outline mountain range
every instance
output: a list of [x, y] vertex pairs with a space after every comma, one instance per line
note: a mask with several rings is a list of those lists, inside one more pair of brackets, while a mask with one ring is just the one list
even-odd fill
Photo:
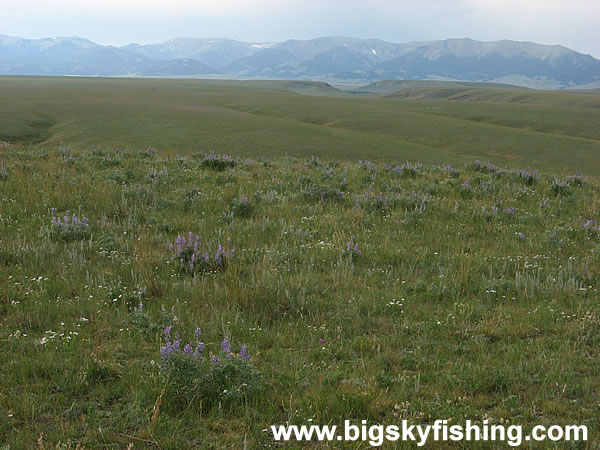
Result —
[[375, 39], [363, 39], [343, 37], [323, 37], [310, 40], [288, 40], [280, 43], [272, 42], [253, 43], [220, 38], [199, 39], [179, 38], [160, 43], [147, 45], [131, 44], [120, 47], [102, 45], [77, 37], [63, 37], [39, 39], [29, 39], [0, 35], [0, 75], [41, 75], [191, 77], [318, 80], [332, 82], [361, 83], [382, 80], [451, 80], [504, 83], [527, 87], [553, 89], [598, 87], [600, 83], [600, 61], [592, 57], [558, 45], [545, 45], [507, 40], [483, 42], [467, 38], [397, 44]]

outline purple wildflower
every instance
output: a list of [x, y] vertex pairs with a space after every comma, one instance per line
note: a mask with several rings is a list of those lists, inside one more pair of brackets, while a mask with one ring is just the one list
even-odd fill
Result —
[[221, 344], [221, 348], [224, 353], [225, 353], [227, 358], [231, 358], [231, 352], [230, 343], [228, 337], [225, 337], [222, 343]]
[[240, 356], [243, 360], [247, 361], [250, 360], [251, 356], [248, 352], [247, 350], [247, 346], [243, 344], [240, 350]]
[[166, 345], [161, 347], [161, 357], [164, 363], [167, 363], [169, 357], [174, 351], [173, 347], [170, 345]]
[[197, 342], [197, 344], [194, 357], [198, 358], [203, 355], [203, 354], [205, 350], [205, 344], [202, 342]]
[[187, 238], [182, 236], [178, 236], [174, 244], [169, 245], [169, 249], [173, 253], [171, 259], [179, 261], [180, 268], [185, 272], [192, 273], [203, 273], [212, 271], [216, 269], [224, 269], [229, 259], [233, 256], [234, 252], [219, 245], [213, 260], [210, 259], [209, 253], [201, 248], [200, 241], [200, 236], [196, 236], [191, 232], [189, 232]]
[[346, 254], [351, 256], [361, 256], [362, 254], [361, 250], [359, 248], [359, 244], [355, 242], [355, 238], [353, 235], [350, 240], [346, 244], [344, 248], [342, 248], [341, 252], [342, 254]]

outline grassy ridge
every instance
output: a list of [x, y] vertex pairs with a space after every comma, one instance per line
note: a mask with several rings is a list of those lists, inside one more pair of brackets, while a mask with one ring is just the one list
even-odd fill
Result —
[[409, 88], [432, 87], [461, 87], [474, 88], [478, 87], [485, 88], [526, 89], [525, 88], [507, 84], [500, 83], [480, 82], [466, 82], [435, 80], [384, 80], [371, 83], [367, 85], [358, 88], [356, 92], [373, 93], [390, 93]]
[[[325, 84], [298, 82], [254, 82], [174, 80], [94, 79], [1, 77], [0, 82], [0, 138], [13, 142], [42, 141], [50, 145], [69, 145], [80, 148], [98, 147], [102, 148], [123, 147], [139, 150], [152, 146], [179, 152], [205, 151], [210, 150], [248, 156], [317, 155], [342, 159], [417, 160], [425, 162], [448, 162], [460, 164], [467, 160], [488, 159], [504, 164], [573, 171], [583, 169], [590, 174], [600, 174], [598, 123], [600, 119], [597, 94], [538, 92], [519, 90], [456, 88], [415, 88], [391, 97], [344, 95]], [[45, 123], [32, 121], [31, 114], [45, 118]], [[402, 99], [400, 95], [425, 97], [418, 99]], [[293, 91], [315, 95], [300, 95]]]
[[384, 95], [391, 98], [426, 99], [442, 99], [456, 101], [472, 102], [529, 104], [543, 106], [573, 108], [600, 108], [600, 96], [589, 92], [565, 91], [543, 91], [512, 89], [503, 88], [491, 89], [480, 87], [446, 87], [434, 88], [416, 87], [412, 88], [404, 88]]
[[[210, 448], [257, 448], [275, 445], [264, 429], [273, 424], [341, 424], [346, 418], [393, 425], [403, 419], [422, 424], [438, 419], [518, 424], [588, 424], [592, 447], [598, 443], [598, 417], [600, 317], [598, 290], [600, 264], [600, 200], [597, 179], [498, 169], [491, 165], [447, 166], [393, 165], [287, 158], [226, 161], [221, 172], [203, 155], [129, 151], [76, 151], [4, 146], [0, 150], [0, 350], [2, 354], [0, 400], [0, 442], [13, 448], [52, 447], [59, 443], [89, 447]], [[158, 367], [166, 324], [187, 339], [201, 326], [208, 351], [217, 352], [224, 335], [230, 338], [235, 350], [247, 343], [254, 365], [268, 382], [268, 394], [232, 409], [208, 406], [169, 387]], [[236, 253], [224, 270], [192, 276], [171, 260], [170, 244], [190, 231], [201, 236], [202, 246], [214, 251], [219, 244], [236, 246]], [[52, 207], [60, 217], [69, 210], [90, 219], [84, 235], [54, 233]], [[348, 242], [358, 245], [362, 253], [342, 253]], [[240, 214], [239, 199], [248, 196], [248, 206]], [[133, 308], [144, 302], [144, 320]]]

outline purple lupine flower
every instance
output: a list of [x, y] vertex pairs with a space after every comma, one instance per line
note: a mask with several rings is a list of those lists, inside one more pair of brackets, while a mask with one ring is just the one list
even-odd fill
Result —
[[353, 255], [360, 256], [362, 253], [360, 249], [359, 248], [359, 244], [355, 242], [355, 238], [353, 235], [350, 239], [346, 244], [344, 248], [342, 248], [341, 253], [350, 255], [352, 257]]
[[164, 331], [165, 340], [168, 344], [170, 342], [171, 336], [172, 327], [171, 326], [167, 326]]
[[593, 227], [596, 223], [596, 220], [590, 219], [585, 222], [583, 226], [585, 228], [589, 228]]
[[227, 358], [231, 358], [232, 357], [231, 352], [230, 343], [228, 337], [226, 336], [221, 344], [221, 348], [224, 353], [225, 353]]
[[217, 355], [213, 355], [211, 358], [211, 362], [213, 366], [220, 366], [221, 364], [221, 363]]
[[201, 333], [201, 328], [197, 327], [194, 332], [194, 336], [197, 341], [200, 341], [201, 336], [202, 332]]
[[234, 253], [233, 251], [225, 248], [221, 245], [219, 245], [214, 257], [211, 261], [208, 251], [202, 249], [200, 243], [200, 237], [195, 235], [189, 231], [187, 238], [180, 235], [178, 236], [174, 247], [172, 243], [169, 248], [172, 253], [171, 259], [179, 262], [180, 268], [189, 273], [200, 272], [207, 272], [213, 270], [214, 268], [221, 269], [225, 268], [227, 261]]
[[184, 353], [187, 355], [191, 355], [193, 353], [193, 349], [191, 345], [190, 344], [186, 344], [184, 347]]
[[169, 356], [172, 352], [172, 347], [170, 346], [161, 346], [161, 350], [160, 351], [163, 362], [167, 362]]
[[161, 358], [165, 364], [168, 363], [169, 358], [174, 352], [179, 351], [179, 350], [178, 346], [176, 346], [167, 342], [166, 345], [161, 347]]
[[528, 238], [521, 232], [518, 232], [517, 235], [520, 239], [525, 240]]
[[247, 346], [245, 344], [241, 346], [240, 352], [240, 356], [243, 360], [248, 361], [251, 359], [251, 356], [247, 350]]
[[195, 352], [195, 357], [198, 358], [204, 353], [205, 349], [205, 344], [202, 342], [198, 341], [197, 344]]
[[73, 231], [73, 232], [85, 230], [89, 227], [89, 219], [82, 216], [81, 218], [75, 213], [71, 214], [70, 211], [67, 211], [65, 216], [61, 217], [56, 217], [56, 209], [52, 207], [52, 215], [51, 222], [52, 226], [66, 232]]

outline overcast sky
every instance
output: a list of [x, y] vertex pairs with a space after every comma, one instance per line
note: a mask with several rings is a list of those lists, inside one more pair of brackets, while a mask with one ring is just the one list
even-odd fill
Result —
[[393, 42], [469, 37], [480, 40], [510, 39], [562, 45], [600, 58], [600, 0], [321, 0], [51, 0], [0, 0], [0, 34], [34, 38], [57, 36], [81, 36], [102, 44], [122, 45], [133, 42], [142, 43], [162, 42], [174, 37], [225, 37], [248, 41], [282, 41], [288, 39], [308, 39], [321, 36], [341, 35], [365, 38], [378, 38]]

